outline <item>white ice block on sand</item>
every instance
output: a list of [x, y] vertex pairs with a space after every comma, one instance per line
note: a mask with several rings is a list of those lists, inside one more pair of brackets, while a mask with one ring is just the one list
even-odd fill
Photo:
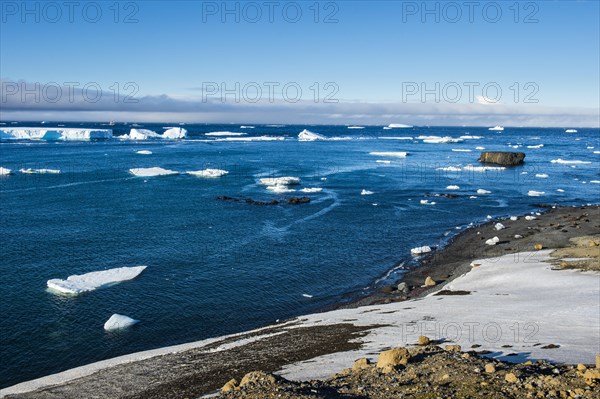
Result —
[[104, 324], [104, 329], [108, 331], [114, 330], [118, 330], [128, 328], [138, 323], [139, 321], [124, 315], [117, 314], [113, 314]]
[[499, 222], [495, 224], [494, 227], [497, 230], [501, 230], [505, 228], [505, 227], [501, 222], [500, 224]]
[[124, 281], [130, 280], [138, 276], [148, 266], [137, 266], [133, 267], [124, 267], [92, 272], [80, 275], [71, 275], [66, 280], [58, 279], [52, 279], [47, 281], [47, 286], [56, 291], [67, 294], [78, 294], [95, 290], [99, 288], [115, 284]]
[[419, 247], [413, 248], [411, 250], [411, 254], [414, 255], [420, 255], [426, 253], [431, 252], [432, 249], [428, 246], [421, 246], [423, 247]]
[[495, 245], [500, 241], [498, 237], [497, 236], [487, 240], [484, 242], [488, 245]]

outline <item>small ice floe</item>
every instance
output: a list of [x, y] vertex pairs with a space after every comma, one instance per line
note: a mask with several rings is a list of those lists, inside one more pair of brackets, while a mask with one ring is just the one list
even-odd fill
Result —
[[313, 298], [313, 295], [307, 294], [302, 294], [303, 297], [309, 298]]
[[383, 140], [414, 140], [414, 138], [409, 136], [381, 136], [377, 138]]
[[411, 128], [414, 126], [403, 124], [396, 123], [392, 123], [388, 125], [387, 128], [391, 129], [402, 128]]
[[168, 139], [183, 139], [187, 137], [187, 133], [188, 133], [186, 129], [179, 127], [174, 127], [167, 129], [162, 135], [163, 138]]
[[498, 222], [494, 226], [495, 230], [499, 231], [500, 230], [505, 229], [505, 226], [503, 224]]
[[256, 127], [254, 126], [246, 126], [242, 125], [241, 127], [240, 125], [240, 129], [253, 129]]
[[476, 199], [479, 197], [475, 196], [470, 196], [469, 199]]
[[592, 180], [588, 183], [596, 184], [600, 184], [600, 180]]
[[450, 185], [446, 187], [446, 189], [451, 190], [460, 190], [460, 187], [457, 185]]
[[559, 158], [559, 159], [549, 161], [552, 163], [565, 164], [591, 164], [591, 162], [590, 161], [572, 160], [564, 160]]
[[464, 141], [463, 139], [458, 138], [454, 138], [447, 136], [443, 137], [433, 136], [432, 136], [427, 138], [423, 139], [423, 143], [434, 144], [439, 144], [456, 143]]
[[491, 215], [487, 215], [486, 218], [487, 219], [492, 219], [492, 216]]
[[586, 149], [593, 149], [596, 147], [592, 146], [587, 146]]
[[531, 145], [527, 146], [527, 148], [534, 149], [538, 149], [544, 147], [544, 144], [541, 144], [537, 145]]
[[518, 217], [516, 216], [511, 216], [510, 219], [512, 221], [517, 221], [518, 219]]
[[403, 158], [407, 156], [409, 154], [406, 152], [370, 152], [369, 154], [374, 156], [389, 157], [398, 157]]
[[321, 181], [325, 181], [328, 179], [326, 177], [322, 177], [321, 180]]
[[414, 255], [419, 255], [430, 252], [433, 250], [428, 246], [421, 246], [423, 247], [419, 247], [413, 248], [411, 250], [411, 254]]
[[47, 281], [47, 285], [50, 289], [67, 294], [78, 294], [95, 290], [99, 288], [130, 280], [136, 277], [146, 269], [146, 266], [136, 266], [134, 267], [124, 267], [92, 272], [80, 275], [71, 275], [66, 280], [58, 279], [52, 279]]
[[306, 129], [303, 130], [303, 131], [298, 134], [298, 141], [309, 141], [326, 140], [326, 137], [316, 133], [314, 133]]
[[456, 152], [472, 152], [472, 150], [468, 149], [451, 149], [451, 151]]
[[295, 185], [299, 185], [301, 181], [299, 177], [283, 176], [285, 177], [266, 178], [262, 178], [259, 180], [259, 184], [267, 186], [274, 186], [279, 185], [284, 186]]
[[459, 172], [463, 170], [459, 167], [453, 166], [447, 166], [449, 167], [436, 168], [436, 170], [447, 171], [455, 172]]
[[38, 169], [28, 168], [27, 168], [20, 169], [20, 172], [26, 174], [60, 174], [61, 172], [60, 170], [54, 169]]
[[385, 164], [391, 164], [391, 161], [389, 160], [377, 160], [374, 162], [378, 163]]
[[562, 193], [566, 192], [565, 191], [564, 189], [558, 189], [555, 191]]
[[463, 169], [469, 171], [485, 172], [488, 171], [502, 171], [506, 169], [505, 167], [501, 167], [483, 166], [478, 166], [468, 165], [463, 168]]
[[211, 178], [216, 178], [224, 176], [228, 174], [229, 172], [225, 170], [217, 169], [212, 169], [208, 169], [195, 171], [190, 171], [186, 172], [187, 174], [196, 176], [200, 177]]
[[529, 190], [528, 192], [528, 196], [541, 196], [545, 194], [545, 192], [537, 191], [533, 190]]
[[211, 132], [205, 133], [205, 136], [209, 136], [210, 137], [214, 136], [219, 137], [237, 137], [247, 135], [247, 133], [240, 132], [220, 131], [214, 131], [216, 132]]
[[483, 138], [483, 136], [479, 136], [463, 135], [464, 136], [460, 136], [460, 139], [468, 140], [472, 140], [481, 139]]
[[374, 192], [364, 189], [363, 189], [360, 194], [363, 195], [370, 195], [374, 194]]
[[482, 195], [491, 194], [491, 191], [490, 191], [483, 189], [478, 189], [477, 191], [477, 195], [478, 194]]
[[434, 205], [437, 203], [433, 201], [430, 202], [429, 200], [425, 199], [424, 200], [420, 200], [420, 204], [427, 205]]
[[535, 216], [532, 216], [528, 215], [524, 217], [526, 218], [525, 219], [529, 221], [537, 219]]
[[347, 126], [347, 129], [364, 129], [364, 126]]
[[522, 175], [526, 175], [529, 173], [525, 171], [520, 173]]
[[600, 154], [600, 151], [593, 151], [594, 154]]
[[280, 136], [258, 136], [254, 137], [227, 137], [215, 139], [214, 141], [240, 142], [244, 142], [265, 141], [284, 141], [286, 137]]
[[300, 190], [301, 192], [308, 193], [317, 193], [322, 191], [323, 189], [319, 187], [315, 187], [313, 188], [304, 188]]
[[159, 167], [152, 167], [150, 168], [135, 168], [129, 169], [129, 172], [134, 175], [140, 177], [148, 177], [161, 176], [178, 175], [179, 172]]
[[492, 246], [497, 244], [500, 241], [498, 237], [496, 236], [492, 238], [485, 241], [485, 244], [490, 245]]
[[12, 174], [12, 170], [7, 168], [1, 167], [0, 168], [0, 175], [8, 175]]
[[124, 329], [128, 328], [140, 322], [136, 320], [124, 315], [117, 314], [113, 314], [104, 324], [104, 329], [108, 331]]
[[485, 150], [485, 147], [479, 146], [474, 149], [478, 150]]
[[503, 131], [504, 129], [504, 127], [500, 126], [495, 126], [488, 129], [490, 131]]
[[152, 151], [148, 150], [140, 150], [135, 152], [137, 153], [135, 154], [146, 155], [151, 155], [153, 154]]
[[575, 129], [566, 129], [565, 132], [568, 133], [577, 133], [577, 130]]
[[548, 174], [542, 173], [538, 173], [540, 174], [536, 174], [535, 177], [540, 178], [548, 178], [549, 176]]
[[288, 186], [284, 185], [274, 185], [270, 186], [267, 186], [266, 189], [272, 191], [276, 193], [287, 193], [293, 192], [297, 191], [294, 189], [290, 189]]

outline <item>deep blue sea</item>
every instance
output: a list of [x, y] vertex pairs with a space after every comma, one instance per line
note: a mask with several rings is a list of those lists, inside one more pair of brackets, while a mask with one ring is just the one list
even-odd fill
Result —
[[[487, 127], [420, 127], [384, 130], [381, 125], [349, 130], [346, 126], [279, 126], [255, 125], [254, 129], [240, 129], [240, 125], [182, 125], [190, 133], [187, 140], [57, 142], [10, 140], [0, 141], [0, 166], [17, 171], [12, 175], [0, 177], [0, 234], [2, 241], [0, 263], [0, 388], [13, 384], [118, 355], [243, 331], [290, 317], [322, 309], [368, 292], [401, 262], [409, 263], [411, 247], [443, 244], [471, 222], [483, 222], [487, 216], [510, 216], [539, 210], [535, 203], [582, 204], [600, 202], [600, 135], [599, 129], [578, 129], [578, 133], [565, 133], [565, 129], [507, 127], [503, 132], [489, 131]], [[137, 279], [74, 297], [60, 296], [46, 290], [46, 280], [112, 268], [139, 265], [149, 266]], [[525, 165], [500, 171], [466, 171], [463, 166], [478, 165], [479, 146], [492, 151], [524, 151], [527, 155]], [[215, 167], [231, 172], [222, 178], [209, 179], [186, 175], [143, 178], [130, 175], [128, 169], [156, 166], [183, 172]], [[321, 187], [323, 192], [275, 194], [256, 183], [261, 177], [296, 176], [303, 182], [296, 188]], [[308, 195], [310, 204], [266, 206], [216, 200], [216, 196], [249, 197], [259, 201]], [[284, 141], [220, 142], [204, 133], [216, 131], [246, 132], [246, 136], [282, 136]], [[141, 320], [134, 328], [118, 332], [104, 332], [103, 323], [115, 312]], [[417, 137], [429, 135], [458, 137], [469, 135], [482, 137], [448, 144], [427, 144]], [[112, 128], [115, 136], [128, 133], [132, 125], [64, 124], [68, 127]], [[304, 129], [338, 140], [299, 142], [296, 136]], [[61, 169], [61, 174], [28, 175], [17, 172], [21, 168]], [[408, 151], [407, 158], [372, 156], [369, 152]], [[162, 133], [169, 123], [138, 126]], [[38, 124], [5, 122], [0, 127], [43, 126]], [[434, 197], [434, 193], [459, 193], [459, 198]], [[556, 159], [590, 162], [577, 164], [551, 163]], [[544, 192], [540, 197], [527, 196], [529, 190]], [[151, 150], [153, 155], [137, 155], [138, 150]], [[492, 194], [478, 195], [477, 189], [488, 189]], [[387, 278], [397, 278], [403, 270], [397, 270]], [[448, 185], [458, 185], [460, 190], [448, 191]], [[424, 198], [437, 204], [420, 204]], [[362, 190], [372, 191], [373, 195], [361, 195]], [[439, 170], [451, 166], [460, 171]]]

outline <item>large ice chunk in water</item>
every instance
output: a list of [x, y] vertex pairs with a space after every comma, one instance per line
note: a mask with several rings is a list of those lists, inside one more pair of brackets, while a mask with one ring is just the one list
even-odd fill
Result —
[[8, 175], [12, 174], [12, 170], [7, 168], [1, 167], [0, 168], [0, 175]]
[[261, 185], [270, 186], [279, 186], [300, 185], [300, 178], [288, 176], [283, 177], [269, 178], [262, 178], [258, 181]]
[[151, 130], [145, 129], [131, 129], [129, 134], [123, 135], [118, 137], [119, 139], [128, 140], [145, 140], [153, 138], [161, 138], [162, 136], [155, 132]]
[[143, 177], [166, 176], [179, 174], [179, 172], [158, 167], [153, 167], [149, 168], [133, 168], [128, 171], [135, 176]]
[[228, 174], [229, 172], [224, 170], [218, 169], [207, 169], [203, 170], [195, 171], [190, 171], [186, 172], [187, 174], [196, 176], [201, 177], [212, 178], [216, 178], [224, 176]]
[[391, 129], [396, 128], [412, 128], [412, 126], [404, 124], [394, 123], [392, 123], [387, 126], [387, 127]]
[[114, 314], [104, 323], [104, 329], [108, 331], [128, 328], [138, 323], [140, 321], [131, 318], [127, 316], [118, 314]]
[[50, 289], [67, 294], [79, 294], [95, 290], [102, 287], [112, 285], [124, 281], [130, 280], [138, 276], [147, 266], [137, 266], [133, 267], [124, 267], [92, 272], [80, 275], [71, 275], [66, 280], [58, 279], [52, 279], [47, 281], [47, 285]]
[[56, 169], [39, 169], [27, 168], [24, 168], [20, 169], [20, 172], [24, 174], [60, 174], [61, 172], [60, 170]]
[[163, 133], [162, 137], [166, 139], [182, 139], [187, 137], [187, 130], [183, 128], [179, 127], [172, 127], [167, 130]]
[[55, 141], [84, 141], [96, 139], [109, 139], [113, 137], [113, 133], [111, 129], [95, 129], [73, 128], [42, 128], [21, 127], [17, 128], [0, 128], [0, 139], [40, 140]]
[[309, 141], [326, 140], [326, 137], [323, 136], [312, 132], [306, 129], [303, 130], [303, 131], [298, 134], [298, 140], [301, 141]]

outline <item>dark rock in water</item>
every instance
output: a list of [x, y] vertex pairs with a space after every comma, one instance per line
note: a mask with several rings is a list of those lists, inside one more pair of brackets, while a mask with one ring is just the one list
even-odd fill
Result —
[[514, 166], [519, 165], [523, 163], [525, 158], [525, 153], [519, 152], [482, 152], [480, 156], [479, 161], [483, 163], [494, 164], [504, 166]]
[[291, 205], [295, 205], [308, 203], [311, 201], [309, 197], [292, 197], [287, 200], [287, 203]]

